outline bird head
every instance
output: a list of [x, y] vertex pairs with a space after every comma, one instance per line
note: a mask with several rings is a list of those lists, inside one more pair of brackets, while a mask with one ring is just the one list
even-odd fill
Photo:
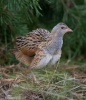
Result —
[[73, 30], [69, 28], [66, 24], [62, 23], [58, 23], [53, 29], [51, 33], [53, 32], [54, 33], [58, 32], [58, 31], [64, 35], [65, 33], [69, 32], [73, 32]]

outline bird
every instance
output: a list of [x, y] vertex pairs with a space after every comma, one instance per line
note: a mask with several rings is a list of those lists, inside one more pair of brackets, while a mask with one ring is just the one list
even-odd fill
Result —
[[40, 28], [32, 31], [32, 32], [29, 33], [25, 36], [21, 36], [16, 39], [16, 44], [14, 48], [15, 48], [15, 53], [14, 53], [16, 57], [16, 59], [28, 66], [29, 66], [29, 68], [31, 72], [33, 80], [37, 83], [39, 82], [37, 81], [36, 77], [32, 71], [34, 69], [40, 69], [47, 65], [49, 62], [52, 66], [53, 65], [60, 59], [62, 51], [61, 51], [63, 43], [63, 37], [65, 33], [69, 32], [73, 32], [73, 30], [68, 27], [65, 23], [61, 22], [62, 23], [59, 23], [55, 26], [54, 27], [50, 33], [48, 30]]

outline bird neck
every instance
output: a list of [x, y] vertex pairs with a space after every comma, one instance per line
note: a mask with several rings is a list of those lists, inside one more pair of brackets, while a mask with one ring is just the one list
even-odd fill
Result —
[[58, 27], [56, 25], [51, 32], [51, 34], [52, 40], [51, 38], [52, 43], [56, 43], [56, 45], [59, 45], [59, 48], [61, 44], [57, 44], [63, 41], [63, 34], [60, 28], [56, 28]]
[[47, 50], [50, 54], [54, 54], [57, 50], [61, 50], [63, 42], [63, 36], [61, 32], [59, 31], [57, 31], [53, 33], [51, 31], [51, 37], [50, 35], [51, 39], [48, 43], [48, 45], [46, 49], [47, 49]]

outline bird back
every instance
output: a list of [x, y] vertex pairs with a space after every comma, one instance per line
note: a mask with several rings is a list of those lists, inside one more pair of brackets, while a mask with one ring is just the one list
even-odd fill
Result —
[[26, 36], [17, 37], [16, 40], [15, 48], [16, 48], [24, 53], [24, 54], [29, 56], [33, 56], [38, 48], [38, 45], [42, 42], [46, 41], [49, 36], [50, 32], [44, 29], [39, 28], [39, 29], [34, 30], [26, 35]]

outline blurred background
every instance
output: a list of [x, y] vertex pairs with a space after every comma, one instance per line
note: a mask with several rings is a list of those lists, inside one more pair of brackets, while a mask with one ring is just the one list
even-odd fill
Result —
[[52, 29], [57, 23], [62, 22], [66, 23], [72, 30], [73, 28], [73, 33], [69, 33], [64, 36], [64, 41], [62, 57], [61, 59], [64, 60], [77, 61], [81, 62], [85, 62], [86, 56], [86, 0], [0, 0], [0, 65], [9, 65], [17, 62], [14, 56], [11, 52], [10, 50], [13, 49], [15, 38], [18, 36], [25, 35], [29, 32], [37, 28], [44, 28], [50, 31], [52, 30]]

